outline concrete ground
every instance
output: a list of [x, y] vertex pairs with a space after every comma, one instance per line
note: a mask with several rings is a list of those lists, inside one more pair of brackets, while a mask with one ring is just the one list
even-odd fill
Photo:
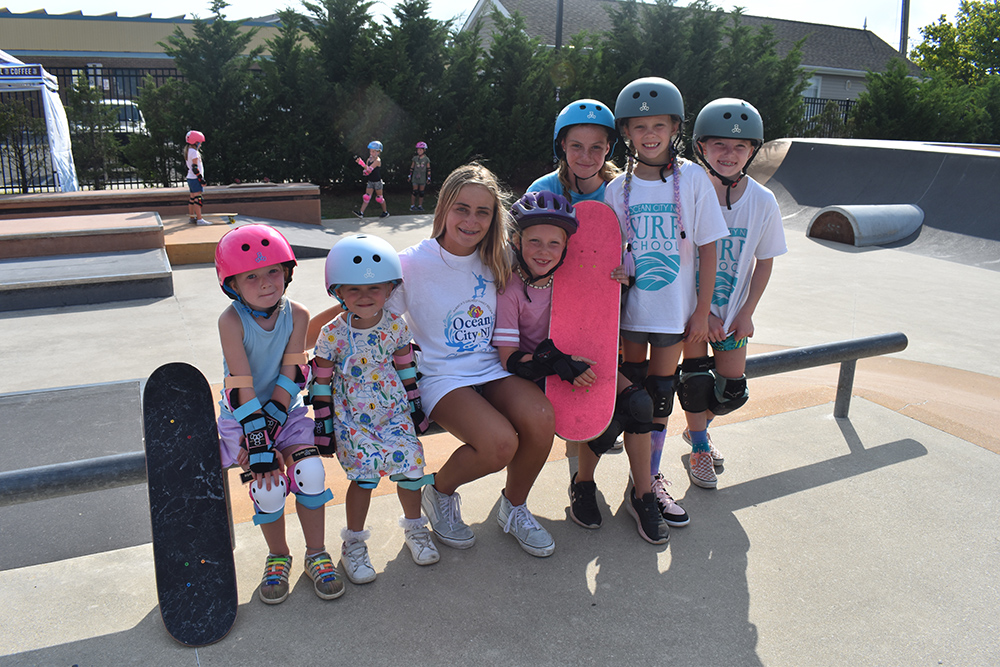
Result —
[[[0, 665], [209, 665], [294, 663], [371, 664], [592, 664], [659, 662], [681, 665], [992, 665], [1000, 663], [1000, 528], [996, 480], [1000, 475], [1000, 365], [994, 351], [1000, 312], [1000, 272], [892, 249], [855, 250], [808, 240], [793, 218], [785, 221], [790, 253], [776, 260], [772, 282], [758, 311], [752, 353], [901, 330], [910, 340], [905, 352], [859, 363], [850, 418], [832, 418], [835, 366], [752, 380], [750, 405], [712, 427], [715, 443], [728, 457], [717, 491], [689, 485], [678, 417], [670, 425], [663, 465], [675, 496], [693, 517], [690, 526], [672, 530], [670, 544], [655, 548], [640, 539], [621, 502], [628, 470], [624, 455], [608, 455], [597, 471], [605, 522], [599, 531], [586, 531], [567, 520], [567, 483], [575, 462], [572, 448], [558, 440], [528, 503], [559, 545], [548, 560], [529, 557], [496, 525], [495, 514], [503, 477], [496, 474], [461, 488], [463, 514], [479, 540], [468, 552], [441, 547], [442, 561], [424, 569], [413, 564], [402, 541], [398, 502], [389, 494], [372, 499], [370, 551], [379, 579], [330, 603], [318, 599], [301, 567], [303, 544], [294, 513], [288, 516], [294, 559], [292, 596], [279, 607], [264, 606], [254, 597], [266, 548], [258, 530], [245, 520], [235, 524], [240, 613], [230, 636], [209, 648], [185, 649], [166, 635], [159, 618], [149, 542], [95, 549], [93, 521], [67, 522], [60, 544], [68, 553], [1, 570]], [[173, 298], [0, 314], [1, 393], [145, 378], [160, 364], [183, 359], [198, 366], [214, 384], [222, 380], [216, 320], [227, 303], [208, 264], [175, 267]], [[399, 249], [428, 235], [430, 216], [395, 216], [375, 222], [325, 221], [330, 237], [360, 229], [385, 236]], [[316, 313], [332, 303], [322, 287], [323, 259], [302, 259], [289, 293]], [[21, 550], [30, 533], [8, 541], [12, 514], [30, 507], [0, 508], [0, 555]], [[0, 446], [7, 470], [34, 465], [37, 456], [9, 443]], [[337, 503], [327, 510], [327, 546], [335, 553], [345, 518]], [[69, 516], [88, 499], [78, 496], [49, 502]], [[100, 508], [111, 521], [138, 511], [115, 503]], [[445, 434], [427, 446], [443, 455], [458, 444]], [[71, 434], [51, 444], [73, 458]], [[338, 503], [343, 501], [342, 480], [328, 467]], [[44, 512], [34, 523], [44, 533]]]

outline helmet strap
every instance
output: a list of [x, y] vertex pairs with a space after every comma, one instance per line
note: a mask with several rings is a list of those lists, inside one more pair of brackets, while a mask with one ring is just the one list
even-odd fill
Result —
[[650, 167], [659, 168], [659, 176], [662, 182], [666, 183], [666, 177], [664, 172], [673, 168], [675, 163], [675, 156], [672, 150], [667, 149], [670, 154], [668, 161], [662, 164], [656, 164], [647, 162], [640, 157], [639, 156], [638, 151], [635, 151], [626, 144], [626, 152], [636, 161], [646, 166]]
[[707, 170], [726, 187], [726, 202], [727, 210], [732, 210], [731, 201], [731, 191], [737, 187], [740, 182], [747, 174], [747, 170], [759, 151], [762, 144], [758, 144], [749, 158], [743, 167], [739, 175], [732, 179], [721, 175], [711, 166], [701, 150], [698, 140], [696, 141], [694, 151], [699, 160], [702, 162]]
[[265, 319], [269, 319], [282, 303], [280, 301], [273, 306], [267, 309], [261, 310], [256, 310], [247, 303], [237, 291], [227, 284], [223, 284], [223, 290], [235, 300], [235, 304], [253, 317], [260, 317]]
[[523, 257], [522, 253], [519, 247], [515, 246], [515, 254], [518, 264], [516, 269], [524, 284], [525, 295], [529, 302], [531, 301], [530, 295], [527, 288], [535, 282], [547, 278], [551, 278], [556, 270], [564, 263], [568, 250], [568, 244], [566, 245], [560, 259], [553, 268], [544, 274], [539, 276], [534, 276]]

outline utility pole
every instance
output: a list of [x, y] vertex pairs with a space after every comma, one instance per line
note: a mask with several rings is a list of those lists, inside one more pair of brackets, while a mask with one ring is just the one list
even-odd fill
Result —
[[910, 0], [902, 0], [901, 21], [899, 52], [905, 59], [907, 55], [908, 27]]

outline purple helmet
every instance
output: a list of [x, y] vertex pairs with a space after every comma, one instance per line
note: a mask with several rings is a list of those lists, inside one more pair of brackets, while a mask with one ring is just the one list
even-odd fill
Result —
[[578, 228], [575, 209], [571, 203], [561, 195], [547, 191], [528, 192], [512, 205], [510, 212], [518, 228], [523, 230], [534, 225], [543, 224], [555, 225], [562, 228], [569, 237], [576, 232]]

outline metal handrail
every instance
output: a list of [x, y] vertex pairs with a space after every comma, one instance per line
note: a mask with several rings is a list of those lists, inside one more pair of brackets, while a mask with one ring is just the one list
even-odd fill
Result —
[[[144, 483], [146, 479], [144, 451], [127, 453], [0, 473], [0, 507]], [[746, 367], [747, 378], [759, 377], [837, 363], [841, 364], [834, 410], [834, 417], [845, 419], [848, 415], [857, 359], [900, 352], [908, 346], [906, 335], [898, 332], [748, 356]]]

